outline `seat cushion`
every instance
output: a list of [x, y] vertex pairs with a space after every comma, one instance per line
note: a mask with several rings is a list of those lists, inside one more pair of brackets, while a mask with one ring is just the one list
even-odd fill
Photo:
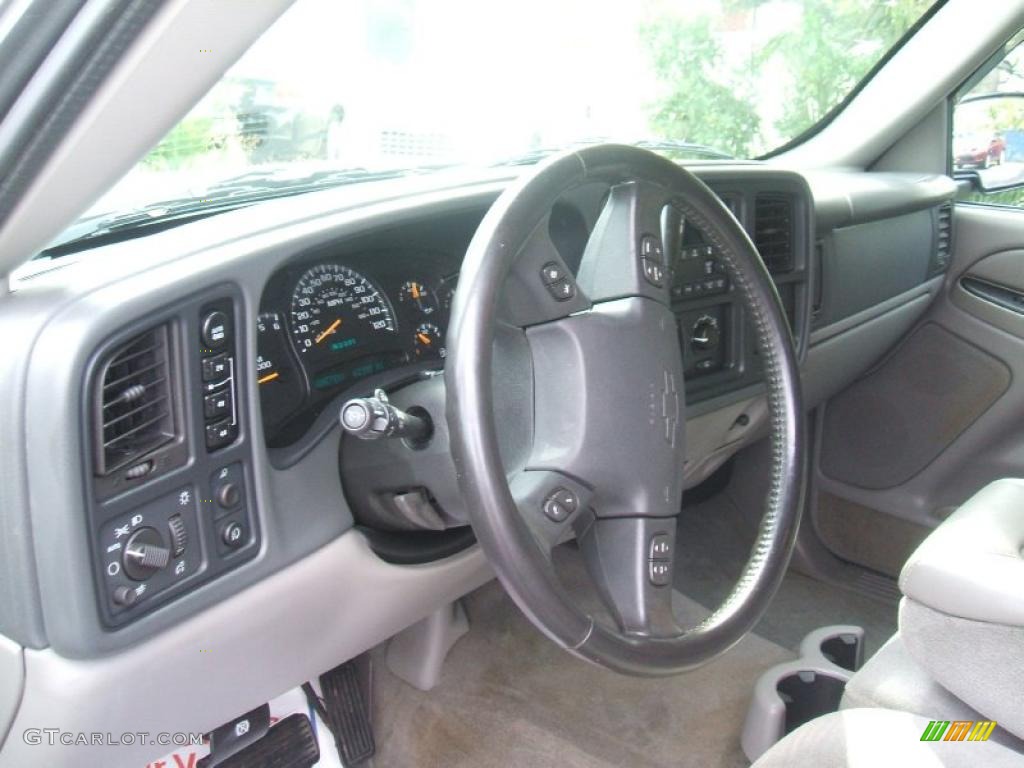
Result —
[[[908, 651], [901, 636], [898, 632], [865, 663], [846, 684], [840, 707], [844, 709], [871, 707], [902, 711], [927, 717], [953, 721], [989, 719], [955, 696], [936, 681], [931, 674], [914, 659]], [[1004, 728], [996, 728], [990, 739], [1016, 750], [1024, 752], [1024, 743]]]
[[753, 768], [947, 768], [1024, 768], [1024, 755], [992, 741], [921, 741], [922, 736], [929, 724], [929, 719], [909, 713], [882, 709], [846, 709], [817, 718], [795, 730], [770, 749], [755, 762]]

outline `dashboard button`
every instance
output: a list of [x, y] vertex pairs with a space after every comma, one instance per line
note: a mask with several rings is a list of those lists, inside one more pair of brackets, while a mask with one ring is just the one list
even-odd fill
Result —
[[236, 462], [221, 468], [213, 473], [210, 480], [212, 497], [218, 505], [213, 511], [216, 518], [239, 506], [244, 499], [244, 478], [241, 463]]
[[204, 415], [206, 419], [210, 419], [225, 415], [232, 411], [233, 399], [231, 388], [227, 388], [221, 391], [204, 397]]
[[207, 358], [202, 361], [202, 379], [204, 382], [221, 381], [227, 378], [230, 373], [230, 358], [225, 354], [221, 354]]
[[230, 521], [223, 526], [221, 530], [221, 539], [224, 544], [232, 549], [236, 549], [240, 547], [245, 543], [246, 537], [245, 527], [243, 523], [236, 521]]
[[236, 506], [241, 501], [241, 493], [238, 487], [232, 483], [226, 483], [218, 488], [216, 495], [216, 499], [218, 504], [225, 509], [229, 509]]
[[228, 419], [223, 420], [206, 425], [206, 445], [209, 450], [215, 450], [229, 444], [235, 440], [237, 436], [237, 425], [232, 424]]
[[221, 348], [228, 342], [230, 335], [229, 320], [226, 314], [218, 309], [207, 314], [202, 321], [201, 338], [204, 345], [211, 350]]

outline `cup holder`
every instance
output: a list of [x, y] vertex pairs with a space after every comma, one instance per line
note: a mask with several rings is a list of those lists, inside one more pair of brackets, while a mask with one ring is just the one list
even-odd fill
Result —
[[800, 670], [781, 679], [776, 683], [776, 690], [785, 707], [784, 735], [791, 732], [805, 723], [821, 715], [837, 711], [847, 680], [813, 670]]
[[863, 628], [853, 625], [833, 625], [814, 630], [805, 637], [800, 646], [800, 657], [818, 659], [850, 672], [855, 672], [863, 664], [864, 632]]
[[862, 661], [862, 651], [863, 645], [856, 636], [849, 634], [842, 634], [825, 639], [820, 645], [820, 651], [825, 658], [840, 667], [852, 672], [858, 669]]
[[846, 683], [862, 663], [864, 630], [854, 625], [837, 625], [822, 628], [809, 633], [800, 645], [800, 659], [783, 663], [768, 670], [758, 679], [744, 725], [741, 740], [744, 752], [752, 762], [784, 736], [812, 719], [839, 709]]

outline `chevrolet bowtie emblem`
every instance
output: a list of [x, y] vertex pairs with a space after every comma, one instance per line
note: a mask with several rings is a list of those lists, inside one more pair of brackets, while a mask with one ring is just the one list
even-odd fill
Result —
[[674, 375], [666, 370], [664, 376], [662, 394], [662, 415], [664, 423], [664, 436], [666, 441], [670, 446], [675, 447], [677, 428], [680, 412], [679, 398]]

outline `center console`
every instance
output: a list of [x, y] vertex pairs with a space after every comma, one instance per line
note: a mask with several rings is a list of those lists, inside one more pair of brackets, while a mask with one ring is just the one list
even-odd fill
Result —
[[[755, 340], [740, 297], [716, 248], [699, 228], [684, 221], [678, 252], [668, 256], [672, 281], [671, 294], [682, 346], [688, 405], [759, 383], [762, 369]], [[784, 172], [733, 180], [728, 177], [702, 176], [747, 230], [774, 281], [800, 355], [804, 350], [812, 296], [810, 290], [812, 228], [810, 195], [802, 178]]]

